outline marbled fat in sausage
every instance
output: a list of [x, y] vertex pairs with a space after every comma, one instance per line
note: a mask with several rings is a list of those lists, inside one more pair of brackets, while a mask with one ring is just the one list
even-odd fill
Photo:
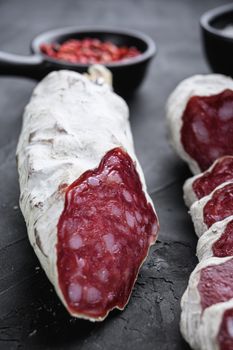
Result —
[[203, 211], [204, 222], [208, 228], [216, 222], [224, 219], [229, 216], [233, 213], [233, 183], [230, 183], [218, 189], [212, 194], [211, 198], [205, 205]]
[[229, 300], [233, 297], [233, 256], [231, 259], [223, 262], [219, 260], [219, 264], [215, 265], [210, 265], [206, 267], [201, 269], [200, 274], [199, 280], [197, 288], [200, 295], [202, 311], [203, 311], [212, 305]]
[[188, 102], [182, 116], [181, 141], [185, 151], [190, 157], [196, 161], [202, 171], [208, 169], [216, 159], [225, 155], [233, 155], [233, 90], [227, 89], [218, 94], [209, 96], [192, 96]]
[[141, 183], [133, 162], [129, 155], [120, 148], [115, 148], [105, 155], [97, 169], [85, 173], [67, 188], [65, 206], [58, 223], [58, 241], [57, 245], [58, 255], [57, 259], [59, 282], [69, 308], [74, 311], [93, 317], [103, 318], [112, 308], [116, 307], [123, 309], [128, 300], [137, 276], [139, 268], [147, 255], [148, 247], [156, 240], [157, 221], [152, 207], [147, 201], [142, 189]]

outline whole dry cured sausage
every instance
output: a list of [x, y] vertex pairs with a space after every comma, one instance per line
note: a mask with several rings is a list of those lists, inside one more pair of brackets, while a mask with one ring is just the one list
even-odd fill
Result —
[[151, 200], [147, 192], [143, 174], [134, 152], [132, 138], [128, 120], [128, 108], [124, 101], [111, 91], [109, 85], [100, 83], [99, 74], [97, 84], [90, 81], [87, 77], [71, 71], [52, 72], [35, 88], [30, 102], [25, 109], [22, 129], [17, 150], [17, 154], [20, 188], [20, 206], [26, 222], [30, 241], [48, 277], [54, 286], [58, 295], [71, 315], [92, 320], [103, 320], [113, 308], [123, 309], [128, 301], [140, 267], [146, 258], [149, 248], [156, 240], [158, 229], [158, 220]]
[[217, 158], [227, 155], [233, 155], [233, 140], [232, 136], [233, 130], [233, 80], [226, 76], [215, 74], [209, 75], [196, 75], [185, 80], [180, 83], [168, 99], [166, 111], [168, 125], [170, 137], [170, 141], [179, 156], [187, 162], [192, 172], [196, 174], [209, 168]]

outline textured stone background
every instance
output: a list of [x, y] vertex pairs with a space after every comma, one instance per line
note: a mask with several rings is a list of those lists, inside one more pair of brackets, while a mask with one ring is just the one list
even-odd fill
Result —
[[180, 298], [185, 288], [190, 273], [196, 264], [195, 251], [196, 240], [191, 222], [182, 199], [182, 186], [184, 179], [190, 175], [186, 166], [174, 154], [167, 143], [164, 116], [164, 105], [168, 95], [180, 80], [195, 73], [205, 73], [209, 71], [202, 54], [198, 20], [203, 11], [224, 3], [219, 0], [146, 0], [92, 0], [78, 1], [72, 0], [40, 1], [28, 0], [8, 1], [0, 1], [0, 50], [24, 54], [29, 52], [29, 41], [39, 32], [52, 28], [68, 25], [106, 25], [132, 28], [144, 31], [158, 43], [159, 52], [151, 67], [150, 72], [143, 86], [130, 103], [132, 128], [135, 141], [136, 150], [144, 170], [148, 185], [160, 218], [161, 228], [158, 243], [154, 246], [148, 259], [141, 271], [129, 304], [124, 312], [114, 312], [102, 323], [93, 323], [71, 319], [59, 301], [40, 267], [27, 239], [24, 221], [17, 205], [19, 193], [15, 159], [15, 149], [21, 125], [21, 116], [35, 83], [28, 80], [8, 78], [0, 78], [0, 328], [0, 349], [83, 349], [87, 350], [110, 349], [182, 350], [190, 348], [183, 341], [179, 332]]

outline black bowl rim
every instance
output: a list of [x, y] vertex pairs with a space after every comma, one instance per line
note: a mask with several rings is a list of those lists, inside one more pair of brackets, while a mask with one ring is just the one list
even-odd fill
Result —
[[233, 11], [233, 3], [231, 3], [229, 4], [223, 5], [210, 10], [209, 10], [202, 15], [200, 19], [200, 24], [203, 29], [207, 31], [213, 35], [218, 37], [224, 40], [228, 41], [233, 42], [233, 37], [228, 36], [223, 33], [222, 32], [222, 31], [215, 28], [209, 24], [210, 20], [211, 20], [218, 17], [219, 16], [229, 12], [229, 11]]
[[45, 37], [44, 43], [47, 35], [57, 37], [68, 34], [91, 32], [95, 33], [106, 33], [125, 36], [126, 35], [142, 41], [147, 45], [147, 49], [142, 53], [136, 57], [125, 60], [119, 61], [114, 63], [102, 64], [108, 68], [116, 68], [120, 67], [136, 65], [146, 61], [150, 59], [157, 54], [158, 49], [156, 44], [153, 39], [146, 34], [136, 30], [124, 28], [125, 29], [119, 29], [111, 27], [103, 27], [99, 26], [91, 27], [68, 26], [61, 28], [53, 29], [39, 33], [31, 42], [30, 46], [31, 50], [34, 54], [38, 54], [44, 57], [47, 61], [69, 67], [76, 67], [87, 68], [92, 64], [72, 63], [62, 60], [57, 60], [50, 57], [42, 53], [39, 48], [38, 41], [42, 42], [41, 38]]

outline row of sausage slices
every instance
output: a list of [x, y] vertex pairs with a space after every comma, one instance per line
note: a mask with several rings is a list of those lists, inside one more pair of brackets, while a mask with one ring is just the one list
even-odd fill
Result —
[[184, 200], [190, 211], [196, 233], [199, 238], [197, 252], [199, 263], [190, 276], [188, 286], [182, 298], [181, 305], [181, 331], [184, 337], [193, 349], [208, 350], [228, 350], [233, 349], [233, 79], [220, 75], [210, 75], [206, 76], [194, 76], [179, 84], [168, 100], [167, 109], [167, 116], [171, 142], [177, 152], [188, 164], [195, 176], [187, 180], [184, 185]]

